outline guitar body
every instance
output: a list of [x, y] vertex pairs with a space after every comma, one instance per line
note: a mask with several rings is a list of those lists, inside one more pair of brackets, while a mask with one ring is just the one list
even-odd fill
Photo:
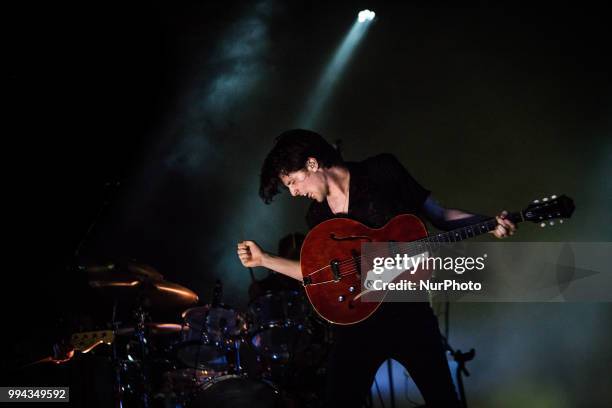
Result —
[[[496, 219], [492, 218], [456, 229], [429, 236], [423, 223], [416, 216], [404, 214], [393, 217], [383, 228], [371, 229], [356, 221], [345, 218], [330, 219], [313, 228], [306, 237], [301, 250], [301, 269], [306, 293], [315, 310], [321, 317], [334, 324], [347, 325], [354, 324], [366, 319], [378, 309], [384, 297], [380, 301], [370, 299], [366, 302], [361, 300], [361, 245], [365, 242], [405, 242], [422, 241], [431, 246], [456, 242], [492, 231], [497, 227]], [[508, 213], [507, 218], [515, 223], [529, 221], [540, 224], [540, 226], [553, 225], [552, 220], [570, 218], [575, 208], [573, 200], [565, 195], [553, 196], [535, 200], [520, 212]], [[397, 280], [399, 275], [391, 280]]]
[[[381, 303], [374, 301], [362, 302], [360, 298], [355, 298], [361, 291], [360, 259], [362, 242], [386, 242], [390, 241], [409, 242], [427, 237], [427, 231], [421, 220], [413, 215], [404, 214], [394, 217], [382, 228], [372, 229], [356, 221], [345, 218], [330, 219], [318, 225], [309, 232], [302, 246], [300, 261], [307, 296], [318, 314], [331, 323], [343, 325], [355, 324], [366, 319], [378, 309]], [[338, 261], [337, 268], [331, 268], [332, 261]]]

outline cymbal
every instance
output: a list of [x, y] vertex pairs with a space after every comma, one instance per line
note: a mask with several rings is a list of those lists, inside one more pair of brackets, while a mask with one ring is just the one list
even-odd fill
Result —
[[151, 279], [155, 279], [162, 280], [164, 279], [163, 275], [153, 268], [151, 266], [135, 262], [128, 262], [127, 267], [128, 271], [145, 276], [149, 277]]
[[[179, 333], [185, 328], [181, 324], [169, 323], [161, 323], [149, 322], [145, 323], [145, 327], [151, 334], [158, 335]], [[115, 331], [115, 334], [121, 336], [134, 334], [136, 327], [132, 326], [120, 328]]]
[[78, 269], [86, 272], [90, 279], [104, 279], [109, 280], [113, 278], [125, 278], [128, 276], [135, 278], [141, 278], [155, 280], [163, 280], [164, 276], [152, 267], [144, 264], [133, 261], [112, 261], [114, 262], [97, 263], [86, 265], [79, 265]]
[[104, 293], [113, 298], [123, 301], [137, 303], [141, 303], [143, 306], [161, 309], [176, 308], [185, 308], [197, 304], [199, 299], [196, 293], [187, 288], [175, 283], [167, 281], [143, 280], [133, 276], [123, 276], [125, 277], [106, 280], [99, 280], [93, 279], [88, 282], [91, 287], [99, 289]]

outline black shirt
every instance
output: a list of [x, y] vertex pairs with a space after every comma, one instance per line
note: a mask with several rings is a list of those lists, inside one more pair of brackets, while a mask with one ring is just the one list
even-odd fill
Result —
[[[384, 302], [374, 314], [363, 321], [352, 325], [333, 325], [333, 345], [327, 367], [328, 378], [326, 406], [361, 406], [360, 399], [366, 394], [369, 384], [381, 363], [391, 357], [401, 362], [419, 382], [422, 391], [427, 392], [427, 398], [436, 406], [454, 407], [458, 406], [441, 340], [437, 321], [426, 297], [419, 302], [394, 302], [387, 296]], [[311, 229], [320, 223], [331, 218], [348, 217], [373, 228], [380, 228], [396, 215], [408, 213], [413, 214], [421, 212], [424, 203], [430, 193], [417, 182], [392, 154], [381, 154], [357, 163], [353, 162], [346, 163], [350, 173], [349, 200], [348, 214], [333, 214], [326, 200], [312, 203], [306, 216], [307, 224]], [[354, 396], [353, 401], [346, 403], [347, 395]]]
[[[381, 154], [369, 158], [361, 162], [349, 162], [345, 163], [350, 173], [350, 189], [348, 214], [333, 214], [326, 200], [321, 203], [315, 201], [311, 205], [305, 218], [310, 229], [322, 222], [334, 218], [351, 218], [371, 228], [380, 228], [395, 216], [401, 214], [415, 214], [421, 212], [424, 203], [431, 192], [419, 184], [392, 154]], [[396, 336], [402, 332], [408, 315], [413, 328], [425, 325], [431, 328], [419, 332], [428, 338], [437, 328], [437, 322], [426, 298], [421, 302], [403, 302], [392, 300], [393, 294], [389, 292], [380, 309], [372, 316], [357, 324], [345, 326], [334, 326], [336, 335], [352, 339], [359, 337], [369, 338], [372, 333], [384, 333], [383, 337], [387, 335]]]
[[421, 211], [423, 204], [431, 192], [424, 188], [415, 180], [398, 160], [392, 154], [381, 154], [359, 162], [347, 162], [346, 165], [350, 173], [349, 200], [348, 214], [333, 214], [326, 200], [321, 203], [315, 201], [311, 205], [305, 217], [310, 230], [320, 223], [331, 218], [347, 217], [358, 221], [371, 228], [379, 228], [383, 226], [393, 217], [400, 214], [415, 214]]

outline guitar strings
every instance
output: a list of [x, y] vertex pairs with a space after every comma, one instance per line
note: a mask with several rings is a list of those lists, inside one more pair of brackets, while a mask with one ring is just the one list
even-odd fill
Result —
[[[426, 246], [430, 243], [439, 244], [458, 242], [449, 240], [442, 241], [438, 237], [445, 235], [449, 235], [460, 236], [456, 231], [463, 230], [467, 231], [469, 227], [474, 237], [475, 236], [473, 227], [478, 226], [491, 228], [491, 224], [492, 218], [490, 220], [468, 227], [464, 227], [432, 236], [406, 243], [396, 243], [399, 245], [403, 245], [408, 250], [423, 246], [424, 242]], [[338, 264], [340, 266], [349, 262], [353, 262], [363, 257], [361, 254], [360, 256], [340, 261]], [[312, 272], [306, 276], [310, 276], [326, 268], [331, 267], [331, 265], [327, 265]], [[386, 249], [372, 252], [373, 255], [381, 255], [388, 252]], [[475, 231], [482, 233], [479, 228]], [[438, 238], [436, 242], [433, 238]], [[487, 233], [490, 229], [486, 231]]]
[[[429, 244], [443, 244], [455, 242], [450, 240], [451, 236], [463, 238], [458, 231], [464, 232], [469, 236], [468, 231], [471, 232], [473, 237], [482, 233], [491, 231], [498, 223], [492, 218], [490, 219], [467, 227], [463, 227], [424, 238], [407, 243], [397, 243], [398, 246], [405, 246], [405, 253], [424, 246], [428, 249]], [[355, 263], [356, 261], [360, 261], [363, 255], [352, 258], [343, 260], [338, 262], [338, 266], [341, 267], [348, 263]], [[331, 265], [326, 265], [313, 271], [305, 276], [309, 277], [322, 271], [327, 268], [331, 268]], [[372, 252], [372, 255], [382, 255], [388, 253], [388, 250], [379, 250]], [[348, 269], [349, 273], [339, 276], [344, 276], [359, 272], [355, 266], [354, 269]], [[440, 237], [445, 235], [450, 239], [446, 241], [440, 241]], [[475, 229], [478, 234], [473, 233]], [[438, 238], [437, 242], [433, 238]], [[416, 255], [423, 252], [417, 252]], [[320, 282], [324, 284], [328, 282]]]

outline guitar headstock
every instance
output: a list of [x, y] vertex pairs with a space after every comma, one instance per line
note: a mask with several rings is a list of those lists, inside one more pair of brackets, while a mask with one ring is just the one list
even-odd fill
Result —
[[539, 223], [541, 227], [545, 227], [547, 225], [554, 226], [554, 220], [559, 218], [559, 223], [563, 223], [563, 220], [571, 217], [574, 211], [575, 207], [573, 200], [565, 195], [557, 196], [552, 194], [552, 196], [534, 200], [521, 213], [525, 221], [531, 221], [535, 223]]
[[110, 330], [103, 331], [97, 331], [76, 333], [71, 336], [71, 340], [70, 342], [74, 348], [75, 351], [79, 351], [83, 353], [87, 353], [97, 346], [101, 344], [105, 344], [110, 345], [114, 340], [114, 332]]

